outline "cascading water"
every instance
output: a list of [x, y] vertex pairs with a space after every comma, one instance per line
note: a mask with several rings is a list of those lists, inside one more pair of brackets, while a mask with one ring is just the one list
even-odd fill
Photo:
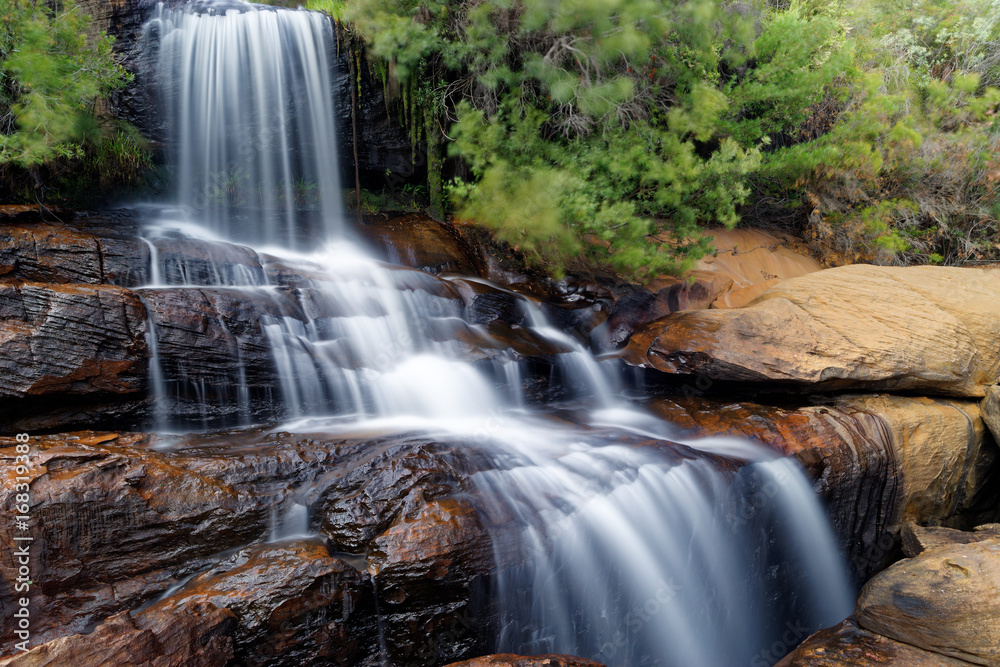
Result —
[[[761, 653], [794, 625], [804, 633], [837, 622], [851, 610], [849, 590], [825, 519], [800, 469], [746, 443], [693, 442], [669, 446], [670, 428], [622, 400], [613, 367], [595, 360], [581, 340], [552, 325], [536, 302], [477, 279], [449, 280], [377, 262], [345, 239], [340, 224], [330, 71], [331, 27], [321, 14], [232, 3], [196, 5], [192, 11], [159, 9], [147, 29], [172, 136], [180, 207], [150, 226], [145, 236], [155, 263], [152, 283], [141, 292], [150, 312], [154, 392], [164, 428], [205, 428], [264, 420], [295, 419], [282, 429], [345, 431], [352, 428], [418, 430], [485, 448], [497, 459], [496, 469], [473, 475], [476, 500], [497, 547], [495, 648], [519, 652], [563, 652], [605, 660], [610, 665], [707, 665], [765, 664], [778, 654]], [[556, 379], [576, 396], [577, 425], [549, 418], [522, 393], [520, 383], [531, 371], [475, 318], [461, 288], [516, 303], [515, 330], [547, 355]], [[272, 540], [305, 532], [309, 508], [298, 504], [275, 509]], [[197, 363], [182, 342], [194, 334], [213, 345], [221, 359]], [[164, 315], [170, 306], [192, 314], [190, 321], [170, 323]], [[511, 525], [519, 526], [516, 546], [504, 542]], [[311, 234], [318, 252], [302, 251]]]
[[339, 231], [340, 203], [332, 89], [329, 67], [334, 49], [332, 23], [319, 12], [279, 11], [236, 1], [223, 3], [191, 3], [186, 11], [158, 8], [155, 18], [146, 25], [147, 40], [158, 41], [157, 85], [172, 138], [173, 162], [179, 203], [198, 211], [202, 223], [229, 239], [297, 247], [305, 243], [298, 220], [301, 209], [313, 210], [322, 222], [318, 229], [325, 235]]

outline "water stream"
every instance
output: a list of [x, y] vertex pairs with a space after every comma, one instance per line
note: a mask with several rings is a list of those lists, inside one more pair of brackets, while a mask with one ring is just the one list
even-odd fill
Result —
[[[386, 264], [351, 240], [340, 213], [331, 74], [331, 21], [313, 12], [199, 2], [182, 11], [159, 8], [146, 29], [171, 135], [177, 198], [144, 231], [154, 263], [151, 284], [140, 291], [150, 310], [151, 378], [159, 431], [182, 431], [280, 420], [282, 429], [342, 433], [372, 428], [420, 431], [493, 450], [505, 464], [472, 478], [487, 526], [519, 526], [521, 558], [511, 564], [509, 554], [497, 552], [495, 648], [522, 653], [566, 652], [605, 661], [610, 665], [750, 665], [794, 626], [809, 631], [838, 622], [851, 611], [853, 599], [826, 520], [800, 468], [748, 442], [717, 440], [662, 444], [678, 434], [624, 399], [614, 362], [596, 360], [583, 339], [550, 323], [539, 302], [472, 277], [466, 284], [512, 302], [516, 316], [508, 328], [546, 351], [554, 381], [567, 389], [577, 423], [551, 419], [521, 388], [533, 369], [475, 316], [456, 282]], [[227, 363], [195, 365], [171, 340], [180, 327], [166, 320], [167, 303], [193, 304], [216, 329], [198, 333], [227, 351]], [[272, 540], [307, 532], [309, 507], [297, 504], [275, 510]], [[266, 373], [251, 362], [265, 358]]]

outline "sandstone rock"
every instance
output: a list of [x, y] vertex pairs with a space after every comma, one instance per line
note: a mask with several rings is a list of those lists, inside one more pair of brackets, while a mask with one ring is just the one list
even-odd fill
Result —
[[101, 237], [66, 226], [47, 223], [4, 225], [4, 234], [0, 239], [0, 283], [23, 282], [109, 284], [131, 287], [145, 283], [148, 279], [149, 252], [147, 245], [137, 238]]
[[99, 394], [112, 395], [133, 394], [144, 390], [146, 369], [145, 312], [141, 301], [131, 291], [111, 286], [25, 284], [0, 286], [0, 394], [5, 399], [58, 394]]
[[985, 397], [981, 404], [983, 418], [993, 437], [995, 442], [1000, 442], [1000, 386], [993, 385], [987, 388]]
[[535, 656], [524, 656], [509, 654], [497, 654], [449, 664], [445, 667], [605, 667], [602, 663], [571, 656], [550, 654]]
[[869, 631], [943, 655], [981, 665], [1000, 665], [1000, 539], [994, 538], [971, 544], [955, 544], [924, 550], [919, 556], [898, 562], [871, 580], [859, 595], [856, 614], [859, 624]]
[[135, 615], [124, 612], [110, 618], [90, 633], [63, 637], [0, 661], [1, 667], [101, 667], [109, 665], [148, 665], [158, 667], [220, 667], [233, 658], [233, 633], [236, 623], [232, 613], [209, 604], [201, 604], [170, 611], [148, 610]]
[[[173, 457], [143, 448], [143, 436], [84, 433], [35, 437], [32, 442], [29, 516], [35, 540], [32, 544], [32, 567], [38, 583], [32, 589], [32, 641], [45, 641], [61, 634], [84, 631], [88, 625], [156, 596], [186, 574], [208, 565], [217, 553], [250, 542], [266, 532], [270, 516], [267, 505], [272, 499], [261, 493], [243, 493], [221, 481], [179, 467]], [[14, 506], [15, 478], [13, 438], [0, 439], [0, 470], [5, 480], [0, 492], [0, 507]], [[12, 592], [18, 569], [10, 549], [0, 553], [0, 589]], [[14, 527], [8, 522], [2, 530], [5, 540], [12, 539]], [[8, 609], [10, 592], [0, 596], [0, 606]], [[11, 637], [5, 636], [0, 650], [9, 649]]]
[[[972, 663], [951, 658], [878, 635], [858, 626], [854, 618], [849, 618], [833, 628], [825, 629], [815, 633], [774, 667], [967, 667]], [[762, 667], [769, 664], [762, 655], [758, 665]]]
[[861, 582], [888, 564], [897, 551], [902, 524], [909, 518], [920, 523], [968, 525], [980, 519], [979, 506], [990, 492], [988, 481], [996, 456], [995, 447], [986, 436], [977, 403], [967, 401], [889, 396], [849, 396], [821, 399], [815, 404], [794, 409], [774, 407], [747, 402], [724, 402], [695, 397], [653, 400], [649, 406], [662, 417], [697, 436], [726, 435], [750, 438], [782, 453], [799, 458], [821, 496], [856, 578]]
[[368, 575], [331, 556], [320, 542], [290, 541], [274, 544], [256, 545], [234, 556], [235, 563], [225, 563], [197, 576], [178, 591], [146, 610], [144, 614], [182, 614], [187, 610], [213, 606], [226, 609], [234, 614], [237, 622], [233, 635], [235, 659], [242, 664], [262, 665], [322, 663], [352, 667], [375, 659], [379, 651], [373, 590]]
[[973, 543], [988, 539], [1000, 537], [1000, 524], [989, 524], [979, 527], [973, 532], [938, 526], [921, 527], [911, 520], [904, 524], [901, 534], [904, 554], [908, 557], [914, 557], [926, 550], [934, 548], [952, 545]]
[[482, 263], [475, 248], [450, 225], [438, 222], [426, 216], [410, 214], [387, 219], [369, 218], [359, 231], [384, 253], [389, 262], [434, 273], [451, 272], [469, 275], [479, 275]]
[[787, 388], [897, 390], [917, 390], [957, 396], [981, 397], [998, 376], [1000, 349], [994, 344], [1000, 330], [1000, 276], [984, 270], [941, 267], [900, 268], [853, 265], [813, 273], [779, 283], [743, 309], [678, 312], [647, 326], [633, 336], [623, 357], [633, 365], [655, 368], [666, 373], [700, 375], [715, 380], [762, 382]]

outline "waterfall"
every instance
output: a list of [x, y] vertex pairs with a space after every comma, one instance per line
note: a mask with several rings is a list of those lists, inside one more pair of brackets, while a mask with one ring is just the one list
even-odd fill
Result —
[[[536, 301], [476, 278], [465, 279], [493, 298], [514, 304], [509, 326], [546, 360], [576, 420], [550, 418], [520, 387], [533, 371], [520, 354], [475, 316], [455, 282], [377, 261], [349, 240], [341, 226], [331, 80], [331, 24], [321, 14], [230, 2], [194, 4], [184, 11], [159, 8], [146, 28], [171, 137], [177, 205], [149, 224], [144, 236], [153, 258], [153, 282], [142, 291], [149, 318], [156, 414], [171, 416], [170, 428], [193, 429], [282, 421], [282, 430], [345, 432], [377, 425], [473, 442], [494, 453], [498, 468], [473, 475], [479, 508], [497, 549], [493, 599], [496, 609], [495, 648], [515, 652], [564, 652], [607, 661], [609, 665], [703, 665], [770, 664], [791, 623], [804, 635], [850, 614], [852, 596], [826, 520], [800, 468], [746, 443], [690, 442], [674, 444], [670, 427], [624, 401], [613, 362], [597, 361], [583, 341], [552, 324]], [[275, 508], [273, 538], [308, 533], [309, 506]], [[180, 323], [166, 321], [178, 310], [190, 319]], [[217, 356], [199, 357], [202, 341]], [[514, 544], [505, 539], [516, 526]]]
[[156, 82], [169, 132], [178, 203], [196, 210], [203, 224], [227, 238], [297, 247], [308, 241], [298, 220], [306, 210], [321, 221], [319, 229], [327, 234], [339, 232], [341, 206], [333, 120], [335, 111], [329, 66], [335, 46], [331, 20], [317, 12], [273, 10], [264, 6], [235, 1], [222, 3], [194, 3], [185, 11], [160, 7], [145, 29], [147, 41], [157, 42]]

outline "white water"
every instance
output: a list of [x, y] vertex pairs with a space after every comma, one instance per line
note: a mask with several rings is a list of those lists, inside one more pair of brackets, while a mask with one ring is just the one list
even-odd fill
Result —
[[[237, 9], [189, 13], [160, 10], [146, 30], [159, 49], [158, 75], [173, 132], [179, 208], [151, 224], [145, 235], [153, 257], [151, 292], [229, 290], [253, 306], [256, 339], [239, 322], [226, 329], [239, 355], [254, 340], [265, 341], [274, 371], [272, 416], [283, 420], [281, 430], [338, 432], [420, 432], [494, 452], [498, 466], [471, 479], [497, 551], [498, 574], [492, 588], [501, 621], [494, 637], [497, 649], [526, 653], [563, 652], [604, 660], [610, 665], [749, 665], [782, 636], [788, 622], [816, 630], [850, 614], [852, 597], [825, 518], [799, 468], [750, 443], [722, 438], [668, 445], [671, 427], [623, 401], [614, 365], [596, 360], [579, 340], [552, 325], [536, 302], [508, 291], [525, 316], [518, 326], [554, 347], [552, 377], [572, 389], [579, 425], [548, 419], [520, 389], [530, 371], [514, 352], [460, 343], [458, 333], [492, 347], [487, 328], [476, 324], [445, 280], [378, 262], [340, 234], [330, 74], [330, 23], [314, 12], [264, 10], [231, 2]], [[153, 391], [160, 416], [172, 413], [161, 405], [193, 396], [203, 407], [200, 420], [177, 419], [163, 428], [183, 429], [209, 425], [213, 401], [235, 403], [235, 418], [250, 424], [252, 411], [243, 358], [217, 378], [187, 377], [182, 358], [165, 365], [155, 338], [164, 323], [150, 319]], [[309, 507], [292, 502], [275, 509], [271, 539], [308, 534]], [[314, 204], [320, 234], [307, 253], [298, 207]], [[211, 189], [236, 172], [238, 188]], [[317, 193], [316, 201], [304, 202], [295, 192]], [[510, 525], [518, 527], [514, 544], [509, 543]]]
[[331, 22], [319, 12], [277, 11], [240, 2], [197, 4], [201, 12], [169, 10], [160, 5], [144, 31], [159, 53], [156, 79], [165, 117], [172, 134], [171, 148], [179, 203], [200, 212], [202, 223], [229, 239], [300, 246], [306, 242], [295, 220], [300, 207], [319, 211], [326, 233], [340, 232], [340, 198], [331, 78], [328, 65], [335, 47]]

